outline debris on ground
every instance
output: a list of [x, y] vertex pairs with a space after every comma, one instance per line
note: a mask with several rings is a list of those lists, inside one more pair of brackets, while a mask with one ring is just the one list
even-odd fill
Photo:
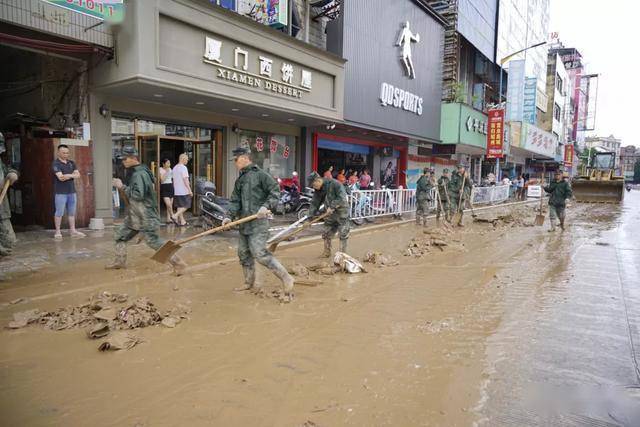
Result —
[[331, 264], [327, 262], [322, 262], [324, 263], [315, 264], [308, 267], [307, 266], [308, 270], [316, 273], [322, 275], [333, 275], [341, 272], [341, 267]]
[[123, 331], [118, 331], [113, 334], [104, 342], [99, 346], [99, 351], [116, 350], [127, 350], [142, 342], [142, 339], [131, 333]]
[[175, 327], [182, 319], [186, 318], [190, 310], [186, 305], [180, 304], [168, 311], [163, 313], [146, 297], [140, 297], [131, 302], [127, 294], [113, 294], [106, 291], [89, 298], [87, 302], [78, 306], [69, 306], [48, 312], [33, 309], [13, 314], [13, 319], [6, 327], [13, 329], [23, 328], [30, 324], [38, 324], [52, 330], [62, 330], [74, 328], [84, 328], [88, 327], [87, 336], [92, 339], [105, 337], [111, 332], [119, 330], [141, 328], [162, 323], [165, 327]]
[[295, 264], [287, 269], [290, 274], [298, 277], [305, 278], [309, 278], [310, 274], [310, 272], [308, 268], [301, 264], [297, 263], [295, 263]]
[[335, 265], [340, 267], [340, 271], [348, 273], [353, 274], [364, 272], [365, 273], [367, 272], [361, 262], [345, 253], [341, 252], [336, 252], [334, 256], [333, 261]]
[[380, 267], [387, 266], [395, 266], [399, 265], [399, 262], [392, 259], [391, 257], [380, 252], [368, 252], [363, 259], [363, 262], [368, 263], [376, 265]]

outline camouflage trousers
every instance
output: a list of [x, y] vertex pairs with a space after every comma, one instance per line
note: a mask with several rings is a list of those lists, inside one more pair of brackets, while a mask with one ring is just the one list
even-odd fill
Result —
[[17, 240], [11, 223], [9, 218], [4, 219], [0, 219], [0, 256], [6, 256], [10, 255], [15, 244]]
[[430, 201], [427, 199], [419, 199], [416, 203], [416, 222], [421, 223], [424, 221], [426, 221], [426, 217], [429, 211], [429, 205]]
[[240, 262], [243, 267], [254, 268], [256, 261], [262, 265], [273, 271], [278, 270], [281, 265], [279, 262], [267, 248], [266, 246], [269, 235], [268, 229], [263, 230], [257, 230], [249, 234], [239, 233], [238, 249], [237, 251]]
[[149, 229], [137, 230], [130, 228], [125, 224], [121, 224], [115, 231], [114, 235], [116, 243], [122, 242], [124, 243], [129, 241], [135, 237], [139, 233], [143, 233], [146, 244], [151, 248], [155, 250], [159, 249], [164, 243], [164, 240], [160, 238], [158, 234], [156, 229]]
[[564, 227], [565, 215], [565, 206], [561, 206], [549, 205], [549, 216], [550, 220], [551, 228], [554, 229], [556, 220], [559, 220], [562, 227]]
[[450, 214], [449, 203], [445, 202], [441, 202], [443, 203], [438, 204], [436, 214], [436, 219], [439, 220], [441, 216], [441, 215], [444, 211], [444, 216], [446, 221], [450, 221], [451, 216]]
[[350, 233], [350, 222], [349, 218], [342, 218], [338, 219], [328, 218], [324, 223], [324, 229], [321, 237], [325, 240], [331, 240], [338, 233], [340, 241], [344, 241], [348, 240]]

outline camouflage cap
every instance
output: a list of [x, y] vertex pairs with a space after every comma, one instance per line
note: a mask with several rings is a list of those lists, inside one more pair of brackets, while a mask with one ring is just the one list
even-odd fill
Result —
[[456, 166], [459, 168], [467, 168], [467, 165], [464, 163], [460, 163]]
[[449, 173], [449, 169], [448, 168], [444, 168], [446, 169], [443, 169], [443, 173]]
[[322, 179], [322, 177], [315, 171], [313, 171], [307, 178], [307, 182], [309, 186], [317, 179]]
[[120, 153], [118, 157], [121, 159], [132, 157], [139, 158], [139, 154], [137, 149], [133, 146], [126, 146], [122, 148]]
[[229, 161], [233, 161], [238, 157], [245, 155], [250, 156], [251, 152], [249, 148], [243, 147], [237, 147], [239, 148], [235, 148], [232, 152], [232, 157]]
[[431, 169], [429, 167], [425, 167], [424, 169], [423, 167], [423, 173], [426, 174], [431, 172]]

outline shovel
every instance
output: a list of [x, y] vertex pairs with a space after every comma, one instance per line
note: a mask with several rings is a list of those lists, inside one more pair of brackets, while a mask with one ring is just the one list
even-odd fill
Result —
[[[540, 201], [539, 213], [536, 215], [534, 224], [537, 226], [542, 226], [544, 225], [545, 217], [543, 209], [543, 199], [544, 201], [543, 194], [544, 190], [545, 189], [541, 188]], [[543, 164], [543, 173], [541, 181], [541, 187], [545, 186], [544, 185], [544, 175], [546, 172], [546, 165]]]
[[277, 248], [278, 244], [285, 240], [287, 240], [297, 234], [309, 227], [313, 224], [323, 219], [330, 214], [326, 211], [325, 213], [304, 224], [299, 228], [286, 235], [280, 237], [272, 242], [268, 247], [269, 251], [273, 253]]
[[162, 263], [166, 263], [184, 244], [202, 237], [221, 231], [227, 230], [235, 226], [252, 221], [259, 217], [255, 214], [236, 221], [208, 230], [187, 238], [181, 240], [175, 241], [170, 240], [164, 243], [163, 246], [159, 248], [151, 258], [156, 261]]
[[0, 194], [0, 205], [3, 202], [6, 194], [10, 185], [10, 181], [7, 179], [6, 179], [3, 186], [2, 191]]
[[451, 222], [457, 226], [460, 222], [461, 224], [462, 217], [462, 213], [463, 209], [462, 202], [464, 194], [464, 189], [466, 178], [466, 172], [464, 176], [463, 174], [463, 178], [459, 202], [456, 213], [453, 215], [452, 220]]

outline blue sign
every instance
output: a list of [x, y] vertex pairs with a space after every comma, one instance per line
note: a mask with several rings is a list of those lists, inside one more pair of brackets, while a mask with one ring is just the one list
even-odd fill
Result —
[[536, 125], [537, 120], [536, 107], [537, 85], [537, 78], [533, 77], [525, 78], [524, 88], [523, 105], [523, 121], [531, 124]]

